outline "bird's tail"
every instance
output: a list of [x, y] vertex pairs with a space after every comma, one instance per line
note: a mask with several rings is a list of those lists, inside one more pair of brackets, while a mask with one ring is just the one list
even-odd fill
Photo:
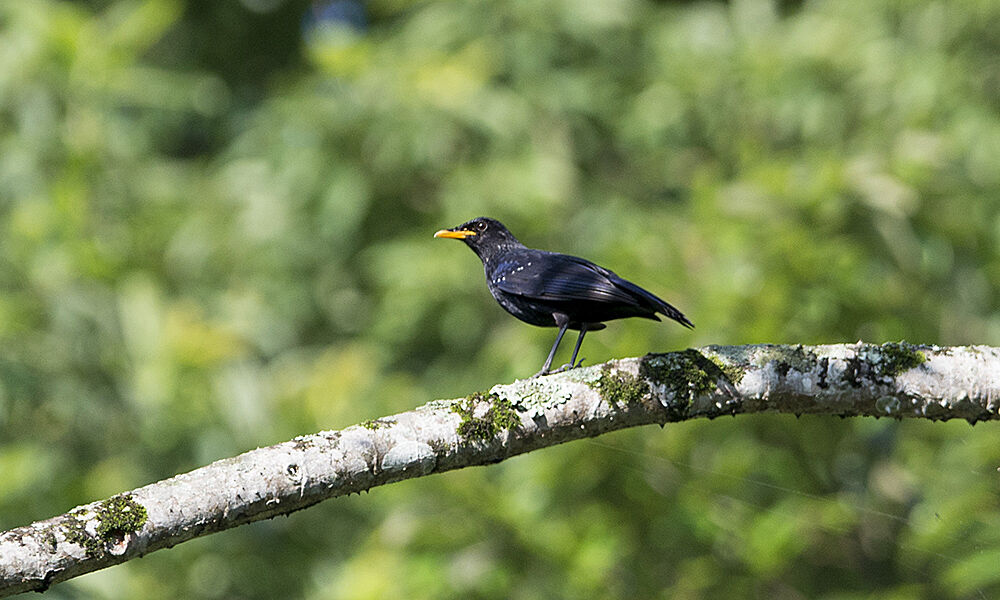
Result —
[[662, 314], [686, 327], [690, 329], [694, 329], [694, 324], [679, 310], [654, 294], [631, 282], [618, 277], [615, 282], [616, 285], [623, 287], [627, 289], [640, 298], [645, 300], [650, 310]]
[[690, 329], [694, 329], [694, 324], [682, 313], [678, 309], [666, 302], [658, 298], [656, 299], [659, 300], [657, 311], [658, 312], [676, 321], [682, 325]]

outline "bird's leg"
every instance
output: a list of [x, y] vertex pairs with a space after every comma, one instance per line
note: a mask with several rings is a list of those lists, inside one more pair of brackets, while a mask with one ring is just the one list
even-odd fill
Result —
[[561, 372], [581, 366], [584, 359], [581, 359], [579, 363], [576, 362], [576, 358], [587, 330], [586, 324], [582, 324], [580, 331], [570, 362], [561, 366], [556, 372]]
[[580, 333], [573, 352], [570, 363], [570, 368], [576, 368], [581, 366], [584, 359], [582, 357], [578, 364], [576, 361], [577, 356], [586, 332], [587, 332], [587, 327], [585, 323], [581, 327]]
[[555, 341], [545, 362], [541, 370], [531, 377], [534, 378], [549, 374], [549, 369], [558, 347], [568, 327], [569, 323], [568, 322], [561, 325]]

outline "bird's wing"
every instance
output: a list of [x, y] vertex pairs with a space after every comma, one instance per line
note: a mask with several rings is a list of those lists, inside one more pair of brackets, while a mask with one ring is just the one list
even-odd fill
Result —
[[576, 301], [581, 300], [623, 303], [627, 305], [641, 306], [636, 294], [636, 290], [649, 294], [633, 284], [622, 279], [612, 272], [581, 258], [555, 253], [536, 251], [500, 263], [494, 271], [493, 285], [508, 293], [544, 300], [563, 301]]
[[644, 312], [649, 311], [648, 317], [656, 320], [655, 313], [660, 313], [691, 329], [694, 325], [677, 309], [654, 294], [606, 269], [584, 259], [568, 255], [534, 250], [526, 250], [509, 256], [493, 269], [492, 285], [505, 292], [545, 301], [558, 301], [563, 302], [586, 301], [634, 307]]

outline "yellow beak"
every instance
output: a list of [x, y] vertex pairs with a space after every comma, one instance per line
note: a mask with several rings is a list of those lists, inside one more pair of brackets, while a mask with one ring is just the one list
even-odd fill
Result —
[[448, 230], [446, 229], [437, 231], [434, 235], [435, 238], [443, 238], [464, 239], [471, 236], [475, 236], [476, 232], [468, 230]]

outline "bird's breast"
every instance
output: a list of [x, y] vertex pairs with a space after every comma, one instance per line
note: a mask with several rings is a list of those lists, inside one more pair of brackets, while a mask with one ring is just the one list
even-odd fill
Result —
[[556, 326], [552, 308], [545, 303], [517, 292], [523, 277], [523, 270], [531, 268], [531, 261], [522, 261], [498, 261], [492, 264], [486, 265], [486, 279], [491, 294], [501, 307], [517, 318], [527, 323], [538, 326]]
[[490, 292], [499, 305], [512, 315], [522, 321], [535, 326], [548, 327], [555, 326], [556, 324], [552, 309], [544, 303], [516, 294], [509, 293], [490, 285]]

